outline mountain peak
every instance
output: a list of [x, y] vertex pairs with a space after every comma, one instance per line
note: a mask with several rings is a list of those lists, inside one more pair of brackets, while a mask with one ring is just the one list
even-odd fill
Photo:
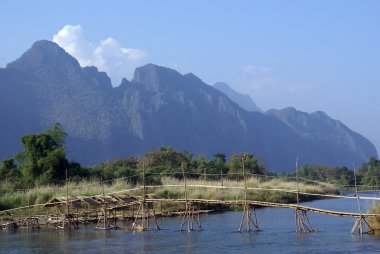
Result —
[[149, 90], [157, 91], [164, 90], [168, 89], [168, 88], [180, 85], [184, 77], [181, 74], [174, 70], [166, 67], [155, 65], [150, 63], [141, 67], [136, 68], [132, 82], [139, 83], [145, 86]]
[[56, 48], [56, 49], [60, 48], [58, 44], [52, 41], [46, 40], [39, 40], [35, 42], [34, 42], [31, 48], [41, 48], [45, 50], [49, 48], [49, 47], [52, 48]]
[[45, 40], [41, 40], [35, 42], [30, 49], [27, 50], [21, 57], [7, 65], [7, 68], [31, 73], [35, 73], [48, 72], [56, 69], [60, 69], [62, 71], [66, 71], [69, 69], [67, 68], [79, 70], [80, 68], [79, 62], [75, 58], [70, 55], [63, 49], [57, 44], [51, 41]]

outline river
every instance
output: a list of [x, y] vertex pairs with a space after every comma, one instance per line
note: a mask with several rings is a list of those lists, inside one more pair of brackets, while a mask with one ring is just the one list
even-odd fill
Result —
[[[380, 253], [380, 235], [370, 235], [366, 234], [360, 237], [357, 233], [353, 236], [350, 232], [355, 220], [354, 218], [344, 218], [318, 214], [308, 213], [311, 223], [319, 232], [302, 234], [294, 232], [294, 215], [293, 210], [284, 208], [262, 208], [256, 210], [259, 224], [261, 231], [248, 233], [244, 232], [237, 232], [242, 213], [233, 211], [205, 215], [201, 216], [203, 231], [177, 231], [181, 222], [181, 218], [163, 218], [158, 220], [162, 229], [145, 232], [128, 232], [122, 229], [118, 230], [103, 231], [94, 229], [93, 225], [83, 226], [79, 229], [67, 231], [44, 227], [36, 231], [18, 230], [14, 232], [0, 229], [0, 253], [115, 253], [309, 253]], [[352, 212], [358, 212], [356, 200], [332, 199], [328, 200], [321, 200], [305, 203], [305, 205], [325, 209]], [[361, 205], [364, 211], [370, 207], [373, 201], [362, 201]]]

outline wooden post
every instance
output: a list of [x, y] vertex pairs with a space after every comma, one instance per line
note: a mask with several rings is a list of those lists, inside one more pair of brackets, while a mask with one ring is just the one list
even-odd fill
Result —
[[358, 231], [359, 231], [359, 235], [362, 235], [363, 233], [362, 217], [361, 213], [361, 209], [360, 200], [357, 187], [356, 172], [356, 168], [354, 163], [353, 162], [354, 178], [355, 190], [355, 194], [357, 198], [357, 202], [358, 206], [359, 216], [356, 220], [355, 224], [351, 232], [353, 234], [355, 231], [356, 226], [359, 226]]
[[142, 207], [142, 229], [143, 231], [146, 230], [145, 223], [145, 199], [146, 191], [145, 176], [145, 172], [146, 162], [147, 161], [143, 160], [143, 190]]
[[252, 217], [250, 204], [248, 204], [247, 184], [247, 181], [245, 171], [245, 157], [243, 153], [242, 160], [242, 165], [244, 181], [244, 189], [245, 193], [244, 198], [244, 208], [238, 231], [241, 232], [244, 223], [245, 221], [246, 225], [247, 232], [251, 232], [251, 222], [257, 231], [259, 231], [259, 225], [258, 227], [256, 212], [255, 207], [253, 207], [254, 216], [254, 220], [252, 220]]
[[354, 178], [355, 190], [355, 194], [357, 198], [357, 200], [359, 215], [355, 221], [355, 223], [351, 231], [351, 234], [354, 234], [357, 227], [358, 227], [358, 232], [361, 237], [364, 232], [364, 228], [363, 224], [367, 225], [368, 231], [368, 232], [372, 232], [375, 230], [370, 227], [370, 226], [362, 215], [361, 207], [360, 203], [360, 199], [357, 186], [356, 172], [356, 168], [354, 163], [353, 162]]
[[104, 183], [102, 180], [102, 186], [103, 202], [103, 211], [104, 215], [103, 222], [103, 229], [106, 229], [107, 219], [107, 211], [106, 207], [105, 194], [104, 187]]
[[[140, 204], [133, 224], [132, 225], [132, 231], [136, 230], [140, 231], [144, 231], [149, 230], [149, 226], [150, 221], [149, 217], [152, 215], [150, 212], [150, 208], [146, 206], [146, 193], [145, 172], [147, 163], [145, 159], [143, 161], [143, 180], [143, 193], [142, 200]], [[154, 211], [153, 210], [153, 220], [156, 225], [156, 229], [160, 229], [160, 228], [156, 220]], [[139, 218], [140, 212], [141, 210], [141, 220], [142, 224], [141, 227], [137, 226], [136, 224]]]
[[295, 217], [295, 232], [298, 232], [300, 227], [299, 222], [299, 215], [298, 211], [299, 203], [299, 194], [298, 177], [298, 155], [296, 158], [296, 189], [297, 187], [296, 198], [297, 206], [294, 211]]
[[30, 195], [28, 195], [28, 207], [29, 219], [27, 221], [27, 227], [29, 230], [29, 221], [31, 218], [31, 214], [30, 199]]
[[66, 215], [68, 216], [69, 211], [68, 202], [68, 173], [66, 168]]
[[243, 172], [244, 183], [245, 197], [245, 206], [247, 206], [247, 184], [245, 170], [245, 166], [244, 157], [243, 160], [242, 164]]
[[186, 176], [184, 167], [184, 163], [181, 164], [183, 179], [184, 184], [185, 204], [185, 213], [184, 213], [180, 227], [180, 231], [184, 230], [183, 229], [184, 224], [187, 222], [187, 229], [189, 232], [193, 230], [194, 221], [196, 222], [198, 226], [198, 230], [202, 230], [202, 228], [199, 215], [199, 212], [197, 217], [193, 216], [195, 215], [195, 210], [193, 204], [189, 203], [188, 199], [187, 186]]
[[181, 231], [183, 230], [183, 226], [186, 221], [188, 222], [188, 231], [190, 231], [190, 223], [191, 217], [189, 209], [188, 199], [187, 192], [187, 186], [185, 172], [184, 168], [184, 164], [182, 162], [181, 166], [183, 178], [184, 186], [185, 205], [185, 210], [184, 217], [183, 217], [180, 229]]
[[298, 175], [298, 157], [297, 155], [296, 162], [296, 181], [297, 193], [296, 197], [297, 201], [297, 206], [299, 206], [299, 190]]
[[221, 182], [221, 186], [223, 186], [223, 174], [222, 167], [220, 173]]
[[65, 223], [67, 219], [68, 228], [70, 229], [69, 211], [68, 198], [68, 172], [66, 168], [66, 175], [65, 173], [66, 177], [66, 215], [63, 221], [63, 228], [65, 228]]
[[250, 219], [249, 221], [250, 210], [248, 206], [247, 197], [247, 183], [245, 171], [245, 163], [244, 161], [245, 157], [243, 160], [243, 173], [244, 181], [245, 197], [245, 208], [247, 216], [247, 221], [246, 219], [247, 226], [247, 230], [249, 233], [250, 229]]
[[307, 212], [303, 210], [299, 210], [299, 185], [298, 166], [298, 157], [297, 155], [296, 162], [296, 184], [297, 188], [296, 197], [297, 206], [294, 210], [295, 216], [295, 232], [299, 232], [303, 233], [310, 232], [316, 232], [319, 230], [313, 229], [307, 215]]

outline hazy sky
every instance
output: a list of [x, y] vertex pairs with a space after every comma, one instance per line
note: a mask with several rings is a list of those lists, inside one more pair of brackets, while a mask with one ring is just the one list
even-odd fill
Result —
[[378, 103], [380, 92], [380, 1], [317, 0], [313, 1], [280, 0], [276, 1], [234, 1], [209, 0], [189, 1], [96, 1], [32, 1], [2, 0], [1, 5], [0, 25], [1, 41], [0, 67], [4, 67], [30, 47], [34, 41], [42, 39], [54, 40], [76, 57], [82, 65], [94, 65], [109, 73], [115, 86], [119, 84], [122, 77], [132, 78], [134, 68], [149, 62], [174, 68], [183, 73], [192, 72], [209, 84], [219, 81], [227, 82], [237, 91], [249, 94], [263, 110], [293, 106], [302, 111], [310, 112], [321, 110], [368, 138], [380, 149], [380, 107]]

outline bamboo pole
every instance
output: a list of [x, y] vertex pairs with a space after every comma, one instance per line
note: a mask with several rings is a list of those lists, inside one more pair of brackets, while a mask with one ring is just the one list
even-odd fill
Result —
[[[297, 207], [294, 209], [294, 213], [295, 231], [297, 234], [299, 226], [298, 223], [298, 211]], [[297, 156], [296, 163], [296, 185], [297, 190], [296, 197], [297, 204], [298, 206], [298, 175], [297, 168], [298, 164], [297, 162], [298, 158]]]
[[357, 186], [356, 172], [356, 168], [354, 163], [353, 162], [354, 178], [355, 190], [355, 194], [357, 199], [357, 203], [358, 207], [359, 217], [357, 218], [353, 228], [352, 227], [351, 234], [354, 234], [355, 232], [356, 227], [359, 226], [359, 228], [358, 229], [360, 237], [363, 233], [363, 230], [362, 215], [360, 201], [360, 199]]
[[106, 229], [107, 217], [106, 203], [105, 198], [104, 183], [102, 180], [102, 186], [103, 202], [103, 210], [104, 216], [103, 220], [104, 218], [103, 223], [103, 229]]
[[67, 219], [68, 228], [70, 229], [69, 213], [68, 196], [68, 173], [67, 168], [65, 173], [66, 177], [66, 215], [64, 219], [63, 220], [63, 228], [65, 228], [65, 223]]
[[68, 201], [68, 173], [66, 168], [66, 211], [67, 217], [69, 212]]
[[192, 230], [191, 229], [191, 225], [190, 227], [191, 221], [190, 223], [191, 217], [191, 213], [190, 215], [188, 200], [187, 189], [187, 185], [185, 172], [184, 167], [184, 163], [182, 163], [181, 166], [183, 178], [184, 186], [185, 205], [185, 211], [183, 219], [181, 225], [180, 230], [184, 229], [183, 228], [184, 222], [185, 224], [187, 219], [187, 223], [188, 231]]
[[223, 185], [223, 170], [221, 167], [220, 171], [221, 185], [222, 187]]
[[146, 229], [145, 226], [145, 199], [146, 191], [145, 176], [145, 172], [146, 162], [147, 161], [143, 160], [143, 189], [142, 206], [142, 230], [144, 231]]
[[245, 206], [247, 206], [247, 183], [245, 171], [245, 164], [244, 159], [243, 157], [242, 167], [243, 171], [244, 183], [245, 199], [244, 198], [245, 202]]
[[297, 195], [296, 194], [297, 202], [298, 207], [299, 205], [299, 187], [298, 172], [298, 157], [297, 155], [296, 162], [296, 181]]

